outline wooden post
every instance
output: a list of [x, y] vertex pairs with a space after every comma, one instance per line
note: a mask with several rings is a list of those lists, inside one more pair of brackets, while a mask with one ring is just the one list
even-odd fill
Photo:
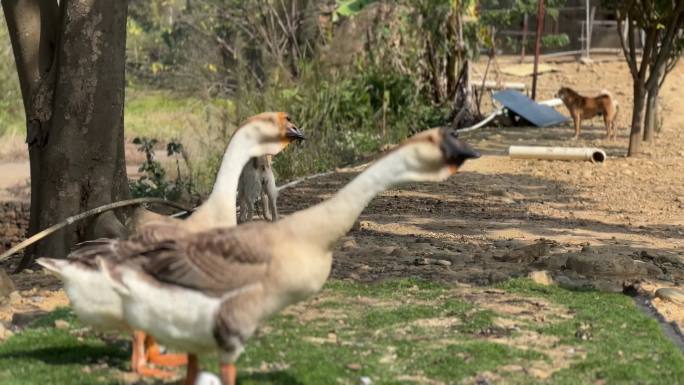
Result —
[[538, 8], [537, 23], [535, 43], [535, 53], [533, 74], [532, 91], [532, 99], [536, 101], [536, 91], [538, 72], [538, 65], [540, 53], [540, 48], [541, 38], [544, 21], [544, 0], [538, 0]]

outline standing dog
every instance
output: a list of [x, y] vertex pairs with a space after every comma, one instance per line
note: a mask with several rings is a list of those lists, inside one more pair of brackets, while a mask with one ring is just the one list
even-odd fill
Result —
[[586, 97], [567, 87], [561, 87], [556, 95], [560, 98], [568, 109], [574, 122], [575, 130], [575, 141], [579, 138], [581, 127], [581, 119], [590, 119], [598, 115], [602, 115], [603, 117], [607, 133], [607, 138], [616, 138], [617, 132], [615, 125], [615, 119], [617, 114], [618, 104], [609, 92], [604, 89], [598, 96], [592, 97]]

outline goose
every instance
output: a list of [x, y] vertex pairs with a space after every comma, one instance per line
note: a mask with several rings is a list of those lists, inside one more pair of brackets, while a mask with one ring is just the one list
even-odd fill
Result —
[[[285, 112], [267, 112], [252, 117], [232, 135], [222, 160], [213, 190], [207, 199], [186, 221], [154, 214], [148, 217], [150, 222], [139, 227], [136, 231], [145, 233], [147, 237], [162, 238], [168, 233], [167, 228], [181, 228], [189, 232], [195, 232], [221, 226], [233, 226], [237, 225], [236, 210], [236, 200], [238, 179], [244, 166], [252, 157], [278, 153], [292, 141], [305, 139], [303, 135]], [[39, 258], [37, 262], [64, 282], [64, 287], [75, 313], [85, 323], [101, 330], [131, 331], [123, 317], [121, 301], [107, 280], [103, 278], [95, 259], [97, 254], [85, 252], [73, 254], [66, 259]], [[187, 360], [185, 356], [173, 355], [161, 355], [154, 339], [135, 329], [133, 336], [131, 367], [133, 371], [145, 376], [168, 377], [171, 373], [148, 367], [147, 362], [170, 366], [183, 365]], [[82, 243], [79, 247], [92, 247], [108, 242], [103, 240], [95, 240]]]
[[149, 333], [167, 346], [189, 353], [188, 370], [184, 384], [193, 384], [198, 372], [197, 354], [219, 352], [220, 376], [225, 385], [235, 385], [237, 370], [234, 364], [242, 352], [247, 339], [251, 337], [260, 323], [289, 305], [305, 299], [321, 289], [331, 272], [333, 244], [350, 230], [358, 216], [374, 196], [395, 184], [413, 181], [442, 181], [454, 174], [467, 159], [480, 157], [476, 151], [458, 139], [454, 131], [433, 129], [414, 136], [381, 158], [328, 200], [275, 222], [253, 222], [230, 228], [215, 228], [207, 231], [191, 233], [177, 227], [166, 227], [168, 233], [159, 240], [143, 232], [127, 240], [111, 240], [79, 250], [78, 254], [96, 254], [99, 265], [122, 300], [125, 318], [130, 325]]

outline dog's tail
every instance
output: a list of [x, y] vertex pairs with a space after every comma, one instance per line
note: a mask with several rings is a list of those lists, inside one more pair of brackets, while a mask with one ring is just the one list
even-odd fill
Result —
[[606, 96], [610, 98], [612, 104], [617, 111], [619, 104], [619, 103], [607, 89], [602, 89], [599, 94], [599, 96]]

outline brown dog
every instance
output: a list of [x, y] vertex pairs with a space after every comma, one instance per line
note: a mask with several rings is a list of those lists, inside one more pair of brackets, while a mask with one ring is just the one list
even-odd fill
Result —
[[607, 138], [616, 138], [617, 132], [615, 128], [615, 120], [618, 105], [609, 92], [604, 90], [598, 96], [592, 97], [586, 97], [567, 87], [561, 87], [556, 95], [560, 98], [568, 109], [574, 122], [575, 130], [575, 141], [579, 138], [582, 119], [589, 119], [602, 114], [607, 132]]

